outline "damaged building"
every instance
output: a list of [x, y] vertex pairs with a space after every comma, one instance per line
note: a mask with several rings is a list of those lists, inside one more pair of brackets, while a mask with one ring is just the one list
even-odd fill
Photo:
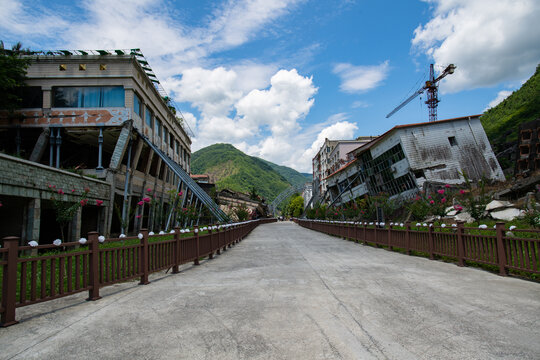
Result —
[[[1, 236], [13, 235], [22, 237], [24, 243], [33, 240], [42, 243], [49, 243], [59, 235], [55, 226], [55, 210], [51, 201], [53, 196], [67, 202], [77, 202], [87, 188], [89, 201], [79, 210], [70, 226], [71, 239], [84, 235], [86, 231], [95, 230], [107, 235], [136, 230], [145, 227], [158, 230], [174, 225], [173, 206], [193, 206], [199, 212], [208, 211], [216, 221], [226, 221], [227, 217], [210, 198], [190, 177], [191, 145], [189, 130], [158, 81], [139, 49], [124, 50], [70, 50], [39, 52], [27, 56], [30, 60], [25, 87], [22, 92], [22, 108], [12, 113], [0, 112], [0, 165], [4, 170], [0, 187]], [[56, 189], [63, 189], [62, 193], [51, 191], [52, 186]], [[24, 219], [14, 224], [14, 218]]]
[[328, 202], [338, 205], [362, 196], [384, 193], [394, 197], [400, 196], [404, 198], [410, 197], [428, 184], [460, 184], [465, 181], [464, 174], [473, 181], [484, 178], [495, 181], [504, 181], [504, 175], [492, 150], [478, 115], [430, 122], [396, 126], [379, 137], [350, 152], [351, 161], [326, 178], [328, 186]]

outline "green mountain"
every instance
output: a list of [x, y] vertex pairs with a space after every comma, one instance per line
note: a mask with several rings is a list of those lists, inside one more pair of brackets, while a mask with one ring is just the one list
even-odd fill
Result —
[[527, 82], [523, 84], [521, 88], [513, 93], [498, 105], [486, 111], [481, 118], [482, 124], [491, 143], [496, 150], [500, 149], [507, 143], [516, 141], [518, 137], [519, 124], [535, 120], [540, 118], [540, 64], [536, 69], [536, 71]]
[[229, 144], [215, 144], [199, 150], [192, 154], [191, 171], [195, 174], [208, 174], [219, 190], [227, 188], [228, 189], [245, 193], [250, 193], [253, 187], [254, 187], [258, 194], [263, 196], [269, 203], [281, 192], [294, 184], [298, 183], [302, 177], [302, 182], [306, 182], [305, 177], [299, 173], [292, 169], [274, 164], [256, 157], [249, 156]]
[[312, 175], [310, 174], [299, 173], [299, 172], [291, 168], [285, 166], [281, 166], [263, 159], [259, 159], [265, 162], [288, 181], [292, 185], [296, 185], [303, 184], [311, 180]]

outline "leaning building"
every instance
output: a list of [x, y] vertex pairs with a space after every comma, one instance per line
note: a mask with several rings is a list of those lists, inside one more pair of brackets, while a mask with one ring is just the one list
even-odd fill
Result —
[[68, 202], [79, 201], [85, 193], [88, 200], [78, 211], [69, 227], [69, 237], [73, 239], [95, 230], [108, 235], [146, 227], [154, 231], [173, 226], [176, 219], [172, 210], [179, 207], [192, 207], [199, 216], [204, 213], [217, 221], [226, 221], [226, 216], [209, 197], [190, 177], [191, 145], [189, 130], [163, 89], [139, 48], [130, 50], [62, 51], [38, 52], [29, 56], [31, 63], [27, 71], [27, 86], [22, 90], [23, 107], [14, 113], [0, 112], [0, 237], [11, 235], [20, 236], [24, 243], [33, 240], [46, 244], [59, 237], [53, 198]]
[[411, 197], [420, 190], [430, 185], [439, 186], [445, 184], [462, 184], [466, 176], [473, 181], [484, 179], [496, 181], [504, 181], [505, 177], [492, 149], [488, 139], [477, 115], [437, 121], [396, 126], [377, 138], [353, 150], [349, 155], [350, 161], [326, 178], [331, 205], [338, 205], [346, 203], [350, 200], [368, 195], [373, 196], [383, 193], [393, 197], [399, 196], [403, 198]]

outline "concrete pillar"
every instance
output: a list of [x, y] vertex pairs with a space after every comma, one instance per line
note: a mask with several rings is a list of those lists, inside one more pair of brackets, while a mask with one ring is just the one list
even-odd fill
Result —
[[131, 126], [131, 122], [126, 122], [123, 127], [119, 136], [112, 155], [110, 163], [109, 168], [113, 170], [118, 170], [121, 164], [129, 143], [130, 141]]
[[46, 109], [47, 110], [51, 110], [50, 109], [52, 106], [52, 92], [50, 87], [42, 87], [43, 105], [44, 113]]
[[98, 142], [98, 164], [96, 168], [96, 170], [101, 171], [103, 170], [102, 161], [102, 151], [104, 139], [103, 136], [103, 127], [100, 127], [99, 129]]
[[31, 154], [29, 160], [35, 162], [39, 162], [43, 155], [47, 147], [50, 130], [49, 128], [44, 128], [42, 132], [38, 138]]
[[28, 201], [25, 210], [25, 225], [23, 228], [22, 241], [26, 244], [30, 241], [35, 241], [39, 243], [40, 231], [41, 207], [41, 199], [37, 198], [33, 198]]
[[71, 241], [78, 241], [81, 237], [82, 212], [82, 207], [79, 207], [76, 213], [75, 214], [70, 227], [71, 233], [70, 231], [70, 236], [66, 241], [66, 242]]

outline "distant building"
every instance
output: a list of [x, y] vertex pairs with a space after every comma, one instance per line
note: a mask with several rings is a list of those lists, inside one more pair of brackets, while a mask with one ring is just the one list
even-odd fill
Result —
[[229, 213], [234, 220], [238, 220], [239, 219], [234, 219], [236, 215], [234, 213], [234, 209], [241, 207], [246, 207], [249, 211], [253, 219], [261, 217], [266, 217], [268, 214], [268, 207], [263, 201], [252, 199], [250, 195], [235, 191], [227, 189], [223, 189], [217, 193], [217, 201], [219, 205], [224, 212]]
[[324, 196], [327, 190], [327, 184], [326, 179], [330, 174], [334, 172], [347, 162], [347, 153], [356, 148], [374, 139], [374, 137], [368, 136], [360, 137], [355, 140], [330, 140], [326, 138], [324, 143], [312, 161], [313, 169], [313, 195], [318, 199]]
[[491, 147], [478, 116], [470, 116], [432, 122], [396, 126], [377, 138], [351, 152], [351, 160], [325, 179], [328, 184], [330, 201], [340, 205], [360, 196], [384, 193], [392, 196], [410, 197], [427, 183], [438, 184], [459, 184], [464, 182], [464, 173], [472, 180], [478, 180], [484, 177], [492, 180], [503, 181], [505, 178]]

